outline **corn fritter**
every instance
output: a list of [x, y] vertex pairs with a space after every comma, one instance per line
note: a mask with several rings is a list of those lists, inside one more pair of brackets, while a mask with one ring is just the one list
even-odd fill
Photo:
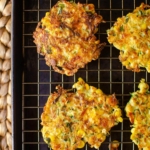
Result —
[[42, 134], [45, 142], [54, 150], [73, 150], [84, 147], [86, 142], [90, 144], [92, 148], [93, 147], [97, 149], [105, 139], [109, 132], [112, 127], [122, 121], [122, 114], [121, 109], [117, 106], [118, 102], [114, 94], [112, 95], [105, 95], [101, 90], [89, 85], [83, 81], [80, 77], [78, 81], [73, 85], [73, 89], [76, 89], [76, 92], [71, 92], [70, 90], [66, 90], [59, 86], [57, 86], [57, 92], [52, 93], [49, 97], [47, 102], [44, 108], [44, 111], [41, 116], [42, 124], [43, 128], [42, 129]]
[[135, 92], [131, 93], [132, 97], [131, 98], [127, 104], [125, 108], [126, 114], [130, 121], [133, 125], [132, 126], [131, 133], [132, 133], [130, 139], [137, 145], [139, 149], [145, 150], [149, 150], [150, 148], [150, 95], [149, 86], [146, 82], [145, 84], [145, 79], [141, 79], [141, 80], [138, 87], [140, 89]]
[[102, 16], [97, 14], [93, 4], [84, 4], [72, 2], [64, 0], [60, 0], [51, 8], [49, 12], [48, 11], [43, 19], [39, 22], [33, 35], [34, 41], [37, 47], [37, 52], [45, 56], [46, 63], [48, 66], [52, 66], [55, 71], [62, 74], [66, 74], [67, 76], [71, 76], [75, 73], [81, 68], [84, 68], [86, 64], [94, 60], [98, 59], [102, 49], [105, 45], [105, 43], [100, 43], [100, 39], [99, 41], [94, 34], [98, 31], [98, 27], [99, 23], [104, 22]]
[[113, 46], [120, 50], [120, 54], [119, 58], [122, 63], [126, 68], [135, 72], [137, 72], [141, 71], [140, 67], [145, 68], [149, 73], [150, 71], [150, 22], [150, 6], [143, 3], [140, 6], [135, 9], [132, 13], [128, 13], [127, 15], [117, 19], [117, 20], [112, 27], [108, 30], [107, 29], [108, 39], [109, 43], [115, 45]]

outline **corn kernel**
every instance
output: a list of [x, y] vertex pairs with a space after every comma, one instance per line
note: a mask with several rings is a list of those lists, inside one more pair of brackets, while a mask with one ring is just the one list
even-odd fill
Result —
[[123, 122], [123, 118], [121, 117], [119, 117], [118, 120], [119, 122]]
[[131, 140], [135, 139], [135, 134], [131, 134], [130, 138]]
[[147, 27], [146, 23], [144, 23], [141, 25], [141, 29], [145, 30]]
[[119, 108], [116, 112], [115, 110], [115, 116], [119, 117], [120, 115], [121, 117], [121, 113], [122, 114], [120, 109]]
[[113, 28], [116, 33], [118, 31], [118, 27], [117, 26], [113, 26], [115, 27]]
[[45, 18], [40, 21], [45, 25], [48, 26], [50, 25], [50, 22], [48, 18]]
[[52, 135], [51, 134], [50, 139], [52, 142], [55, 141], [56, 137]]
[[86, 134], [85, 133], [81, 128], [80, 130], [78, 130], [77, 134], [78, 136], [82, 137]]
[[[93, 126], [93, 129], [92, 129], [95, 134], [98, 133], [96, 134], [101, 133], [101, 129], [97, 126]], [[95, 117], [95, 119], [96, 119], [96, 118]]]
[[91, 109], [93, 110], [89, 111], [89, 116], [92, 118], [94, 118], [96, 115], [95, 109]]
[[96, 133], [96, 137], [99, 139], [101, 139], [103, 135], [102, 133], [98, 133], [97, 135]]
[[148, 88], [149, 90], [149, 85], [145, 83], [145, 80], [143, 79], [141, 79], [140, 84], [138, 86], [139, 90], [140, 88], [140, 93], [144, 93], [147, 92]]
[[78, 148], [83, 148], [85, 144], [85, 142], [84, 141], [80, 141], [79, 143], [78, 141]]
[[92, 101], [93, 99], [93, 97], [89, 97], [88, 100], [88, 101]]
[[127, 104], [125, 110], [128, 112], [132, 112], [133, 111], [133, 107], [129, 104]]
[[[100, 124], [100, 119], [96, 117], [94, 119], [95, 124]], [[95, 131], [98, 132], [100, 131]], [[98, 127], [98, 129], [99, 129], [99, 128]]]
[[101, 89], [97, 89], [96, 92], [98, 94], [103, 94], [102, 90]]
[[90, 88], [88, 84], [85, 84], [86, 90], [89, 90]]
[[99, 111], [98, 109], [98, 114], [101, 115], [105, 112], [101, 109]]
[[78, 79], [79, 82], [82, 82], [83, 80], [80, 76]]
[[49, 16], [50, 13], [48, 12], [46, 12], [46, 16]]

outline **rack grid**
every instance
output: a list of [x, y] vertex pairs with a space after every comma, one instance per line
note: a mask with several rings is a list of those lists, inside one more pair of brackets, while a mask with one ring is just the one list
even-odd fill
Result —
[[[22, 150], [29, 150], [33, 149], [40, 150], [47, 150], [49, 149], [43, 140], [41, 133], [40, 117], [44, 106], [50, 93], [55, 91], [55, 88], [58, 84], [67, 89], [72, 87], [73, 83], [77, 81], [78, 77], [81, 77], [89, 84], [102, 89], [104, 93], [109, 94], [115, 93], [117, 98], [119, 101], [119, 105], [123, 113], [123, 117], [124, 121], [116, 126], [112, 128], [109, 135], [99, 149], [100, 150], [104, 150], [108, 149], [109, 143], [114, 140], [118, 140], [120, 144], [119, 150], [137, 150], [137, 146], [133, 144], [130, 138], [130, 129], [131, 129], [129, 120], [126, 117], [124, 110], [125, 105], [129, 101], [130, 97], [130, 92], [137, 90], [137, 86], [141, 78], [145, 78], [148, 83], [150, 83], [150, 75], [144, 70], [138, 73], [133, 72], [125, 69], [119, 61], [118, 57], [119, 55], [119, 51], [108, 43], [107, 39], [106, 30], [110, 28], [116, 20], [117, 18], [127, 14], [127, 13], [132, 12], [134, 8], [138, 6], [143, 2], [148, 4], [148, 0], [118, 0], [120, 1], [112, 0], [76, 0], [76, 2], [85, 3], [94, 3], [96, 10], [96, 12], [103, 16], [103, 17], [106, 22], [99, 25], [99, 29], [97, 35], [101, 42], [106, 42], [107, 44], [105, 48], [102, 51], [99, 59], [88, 64], [87, 64], [85, 68], [79, 70], [74, 76], [69, 77], [54, 72], [52, 68], [47, 66], [43, 57], [37, 54], [35, 43], [34, 45], [33, 40], [32, 34], [41, 18], [45, 16], [45, 14], [58, 0], [23, 0], [23, 52], [24, 62], [23, 75], [22, 86], [23, 90], [22, 95]], [[93, 150], [87, 144], [82, 150]]]

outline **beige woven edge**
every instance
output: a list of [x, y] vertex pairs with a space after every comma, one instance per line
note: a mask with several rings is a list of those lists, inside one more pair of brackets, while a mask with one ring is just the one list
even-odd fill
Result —
[[12, 123], [11, 102], [11, 12], [12, 2], [7, 0], [0, 0], [0, 150], [11, 150], [12, 148], [12, 126], [11, 121]]

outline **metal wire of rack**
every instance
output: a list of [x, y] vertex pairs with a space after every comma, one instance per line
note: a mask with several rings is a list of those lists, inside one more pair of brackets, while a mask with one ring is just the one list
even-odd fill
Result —
[[[110, 134], [106, 139], [99, 149], [100, 150], [108, 149], [109, 143], [114, 140], [118, 140], [120, 144], [119, 150], [124, 150], [128, 149], [133, 150], [137, 150], [137, 146], [133, 144], [130, 138], [130, 123], [125, 114], [124, 108], [130, 97], [130, 92], [137, 90], [137, 86], [141, 78], [145, 78], [148, 83], [150, 82], [150, 75], [146, 71], [142, 71], [139, 73], [135, 73], [125, 69], [121, 64], [118, 59], [119, 51], [108, 43], [107, 39], [106, 30], [110, 28], [116, 20], [117, 18], [127, 14], [129, 12], [133, 11], [133, 9], [141, 4], [142, 1], [148, 4], [148, 0], [122, 0], [118, 1], [112, 0], [78, 0], [79, 2], [84, 3], [94, 3], [97, 13], [101, 14], [106, 22], [105, 24], [101, 24], [98, 31], [97, 36], [101, 41], [107, 43], [106, 47], [102, 50], [101, 54], [98, 60], [90, 62], [85, 68], [81, 69], [73, 76], [69, 77], [55, 73], [51, 67], [46, 66], [45, 61], [42, 56], [38, 55], [36, 51], [36, 48], [33, 42], [32, 34], [37, 24], [45, 14], [58, 0], [23, 0], [23, 45], [24, 65], [22, 87], [23, 88], [22, 97], [22, 150], [29, 150], [33, 149], [40, 150], [47, 150], [49, 149], [43, 140], [41, 133], [40, 116], [43, 110], [43, 106], [44, 106], [50, 93], [55, 91], [55, 86], [58, 84], [67, 89], [72, 87], [73, 83], [77, 81], [78, 77], [82, 77], [85, 81], [94, 86], [102, 89], [104, 93], [109, 94], [115, 93], [117, 98], [119, 101], [120, 108], [122, 109], [124, 121], [111, 129]], [[87, 144], [84, 150], [93, 150]]]

